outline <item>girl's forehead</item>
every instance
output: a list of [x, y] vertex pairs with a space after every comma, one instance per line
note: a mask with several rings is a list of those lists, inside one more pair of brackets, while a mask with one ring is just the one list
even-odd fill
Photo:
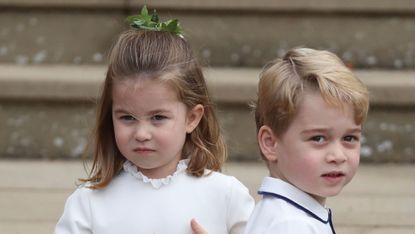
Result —
[[141, 77], [129, 77], [124, 79], [116, 80], [114, 82], [114, 89], [124, 89], [130, 91], [128, 92], [135, 91], [140, 91], [150, 89], [156, 89], [168, 91], [173, 92], [174, 90], [171, 85], [167, 82], [153, 77], [143, 76], [139, 76]]
[[143, 104], [151, 102], [153, 104], [157, 104], [166, 103], [179, 101], [177, 95], [175, 91], [168, 83], [164, 82], [154, 79], [130, 79], [114, 82], [112, 90], [112, 97], [114, 104], [124, 104], [129, 103], [130, 106], [132, 104], [129, 102], [139, 103]]

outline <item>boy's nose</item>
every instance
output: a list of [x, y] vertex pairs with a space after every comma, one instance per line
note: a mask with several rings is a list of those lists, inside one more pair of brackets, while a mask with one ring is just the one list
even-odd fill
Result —
[[329, 153], [327, 157], [328, 162], [332, 163], [336, 163], [336, 164], [345, 162], [347, 159], [347, 157], [341, 145], [342, 144], [334, 144]]

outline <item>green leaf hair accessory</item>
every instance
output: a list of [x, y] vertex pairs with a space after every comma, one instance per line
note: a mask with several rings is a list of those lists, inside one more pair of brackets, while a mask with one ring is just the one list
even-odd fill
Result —
[[140, 30], [159, 31], [163, 31], [172, 33], [178, 36], [183, 37], [183, 30], [180, 24], [177, 19], [173, 19], [163, 22], [159, 22], [159, 17], [155, 9], [151, 15], [149, 15], [146, 5], [145, 4], [141, 10], [140, 14], [136, 15], [128, 16], [127, 19], [128, 22], [131, 27]]

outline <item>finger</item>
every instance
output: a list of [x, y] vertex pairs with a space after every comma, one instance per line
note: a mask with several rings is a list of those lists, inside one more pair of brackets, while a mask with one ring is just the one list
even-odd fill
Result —
[[202, 227], [195, 219], [192, 219], [191, 222], [191, 227], [194, 234], [208, 234], [208, 232], [204, 229]]

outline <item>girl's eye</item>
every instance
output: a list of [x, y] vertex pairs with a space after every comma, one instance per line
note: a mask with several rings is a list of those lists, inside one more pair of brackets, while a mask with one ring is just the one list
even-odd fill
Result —
[[325, 141], [325, 137], [320, 135], [318, 136], [314, 136], [310, 138], [310, 140], [318, 143], [321, 143]]
[[119, 117], [120, 120], [129, 121], [135, 120], [135, 118], [133, 116], [129, 115], [123, 115]]
[[160, 121], [165, 119], [168, 117], [161, 115], [154, 115], [151, 119], [154, 121]]
[[359, 139], [357, 136], [349, 135], [347, 137], [346, 135], [343, 139], [345, 140], [343, 141], [350, 142], [355, 142], [357, 141], [358, 143]]

